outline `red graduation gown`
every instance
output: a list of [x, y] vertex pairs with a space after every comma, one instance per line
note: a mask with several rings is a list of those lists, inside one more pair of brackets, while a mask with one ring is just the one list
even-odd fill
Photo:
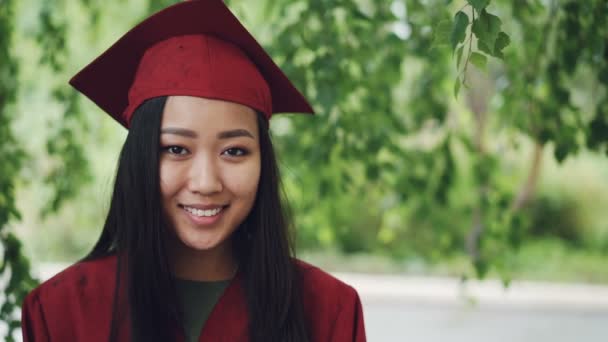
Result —
[[[109, 335], [115, 284], [116, 256], [111, 256], [91, 261], [77, 263], [45, 282], [29, 294], [24, 301], [22, 311], [23, 342], [66, 341], [107, 342]], [[312, 341], [351, 342], [366, 342], [361, 303], [357, 293], [353, 288], [319, 269], [303, 262], [297, 262], [303, 276], [303, 301], [305, 312], [312, 325], [310, 334]], [[248, 341], [246, 302], [239, 274], [232, 281], [218, 301], [203, 328], [199, 341], [217, 341], [244, 342]], [[119, 334], [121, 341], [128, 341], [128, 324], [122, 324]], [[176, 341], [182, 341], [181, 333], [176, 330]]]

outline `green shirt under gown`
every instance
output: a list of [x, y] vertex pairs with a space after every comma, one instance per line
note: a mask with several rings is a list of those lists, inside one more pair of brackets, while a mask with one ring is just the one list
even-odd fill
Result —
[[221, 296], [231, 280], [215, 281], [197, 281], [180, 279], [176, 278], [175, 283], [180, 306], [183, 315], [182, 320], [185, 336], [185, 342], [194, 342], [198, 341], [200, 333], [207, 319]]

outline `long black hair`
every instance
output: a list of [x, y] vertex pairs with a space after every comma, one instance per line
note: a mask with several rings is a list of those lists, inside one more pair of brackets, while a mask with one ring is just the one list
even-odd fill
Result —
[[[172, 272], [168, 258], [166, 242], [169, 238], [160, 197], [159, 160], [160, 128], [166, 97], [158, 97], [146, 101], [134, 112], [127, 138], [120, 154], [113, 193], [107, 218], [100, 237], [92, 250], [83, 260], [91, 260], [113, 254], [117, 255], [116, 286], [110, 337], [110, 342], [117, 341], [120, 324], [124, 322], [123, 315], [128, 315], [132, 341], [170, 341], [174, 339], [176, 326], [181, 322]], [[233, 234], [234, 248], [243, 280], [248, 309], [250, 342], [297, 341], [308, 342], [308, 325], [303, 308], [298, 269], [295, 265], [290, 221], [281, 200], [279, 172], [268, 130], [268, 123], [262, 115], [258, 113], [261, 159], [261, 174], [255, 201], [252, 210], [241, 225]]]

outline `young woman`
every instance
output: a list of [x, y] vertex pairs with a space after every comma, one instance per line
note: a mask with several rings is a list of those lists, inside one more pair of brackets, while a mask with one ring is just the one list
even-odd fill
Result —
[[99, 240], [87, 257], [49, 280], [30, 293], [24, 302], [22, 322], [24, 341], [366, 341], [360, 300], [355, 290], [317, 268], [293, 258], [289, 231], [290, 225], [281, 205], [278, 170], [268, 130], [270, 116], [278, 111], [312, 113], [311, 107], [265, 52], [220, 0], [200, 0], [180, 3], [161, 11], [138, 25], [72, 79], [71, 83], [129, 130], [121, 153], [109, 212]]

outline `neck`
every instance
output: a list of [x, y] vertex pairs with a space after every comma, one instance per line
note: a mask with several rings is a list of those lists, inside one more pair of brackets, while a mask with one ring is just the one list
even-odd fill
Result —
[[182, 245], [173, 249], [171, 255], [171, 260], [174, 276], [181, 279], [200, 281], [218, 281], [231, 279], [235, 276], [238, 266], [237, 262], [232, 251], [230, 244], [225, 244], [225, 246], [219, 246], [212, 250], [205, 251], [193, 250]]

